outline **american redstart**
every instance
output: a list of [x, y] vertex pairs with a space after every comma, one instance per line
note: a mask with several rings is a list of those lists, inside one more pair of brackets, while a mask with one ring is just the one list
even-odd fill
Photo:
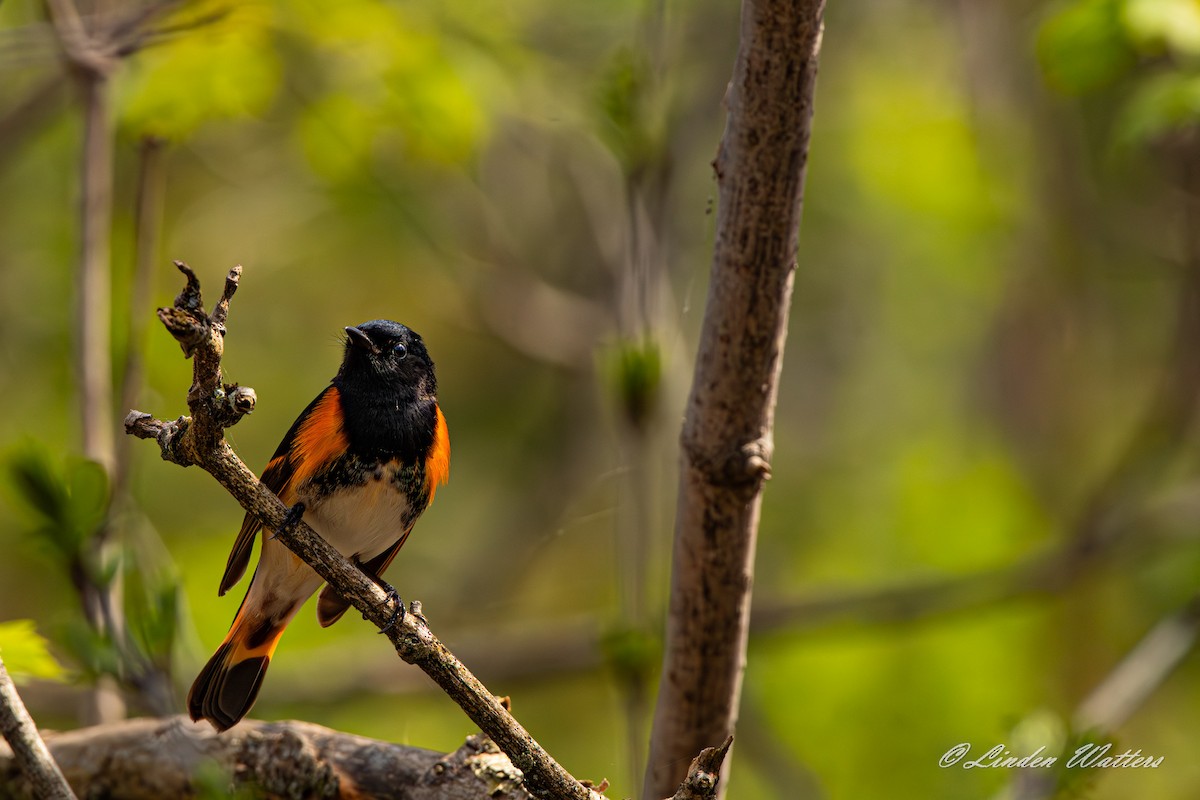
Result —
[[[380, 578], [449, 474], [450, 447], [446, 423], [437, 401], [434, 365], [420, 336], [400, 323], [378, 319], [347, 328], [342, 365], [330, 384], [299, 414], [262, 474], [262, 482], [329, 542], [385, 589], [403, 611], [394, 589]], [[264, 531], [260, 558], [249, 587], [226, 638], [198, 676], [187, 697], [192, 720], [208, 719], [220, 732], [232, 727], [248, 713], [259, 691], [273, 653], [288, 623], [323, 580], [268, 531]], [[230, 554], [218, 593], [223, 595], [242, 578], [262, 523], [248, 512]], [[338, 621], [350, 604], [327, 585], [319, 597], [316, 616], [323, 627]]]

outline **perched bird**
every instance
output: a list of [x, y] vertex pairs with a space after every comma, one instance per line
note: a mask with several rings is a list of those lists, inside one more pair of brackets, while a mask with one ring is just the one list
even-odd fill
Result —
[[[399, 602], [394, 590], [380, 578], [448, 475], [450, 450], [446, 423], [438, 404], [434, 365], [420, 336], [400, 323], [378, 319], [347, 328], [343, 360], [338, 373], [292, 424], [262, 475], [262, 481], [342, 554], [349, 558]], [[259, 562], [228, 635], [196, 679], [187, 698], [192, 720], [206, 719], [223, 732], [246, 716], [257, 696], [271, 658], [286, 626], [323, 580], [268, 531], [264, 533]], [[219, 591], [222, 596], [243, 576], [262, 522], [247, 513], [228, 560]], [[327, 586], [320, 595], [316, 613], [321, 626], [330, 626], [344, 614], [350, 603]]]

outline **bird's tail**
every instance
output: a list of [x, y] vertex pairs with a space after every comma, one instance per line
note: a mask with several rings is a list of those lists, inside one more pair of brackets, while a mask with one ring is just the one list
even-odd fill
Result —
[[192, 720], [207, 719], [220, 732], [229, 729], [246, 716], [256, 699], [272, 655], [292, 615], [265, 617], [249, 610], [244, 600], [224, 641], [196, 678], [187, 698], [188, 709]]

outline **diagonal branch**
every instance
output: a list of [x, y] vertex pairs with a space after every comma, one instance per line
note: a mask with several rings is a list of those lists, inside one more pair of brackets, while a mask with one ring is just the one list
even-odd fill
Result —
[[1078, 730], [1113, 731], [1123, 724], [1166, 680], [1172, 672], [1195, 647], [1200, 634], [1200, 595], [1194, 595], [1184, 607], [1160, 620], [1082, 702], [1074, 714], [1073, 726]]
[[[1049, 754], [1067, 762], [1080, 745], [1102, 742], [1127, 722], [1168, 679], [1172, 673], [1195, 648], [1200, 636], [1200, 595], [1194, 595], [1183, 607], [1161, 619], [1093, 689], [1074, 711], [1070, 721], [1073, 734]], [[1085, 774], [1102, 770], [1031, 770], [1018, 770], [1007, 786], [994, 796], [999, 800], [1043, 800], [1080, 794], [1081, 785], [1095, 779]]]
[[15, 685], [0, 658], [0, 732], [10, 745], [15, 759], [31, 784], [37, 797], [49, 800], [75, 800], [75, 796], [58, 766], [41, 738], [33, 721], [17, 693]]
[[525, 786], [538, 798], [596, 800], [602, 796], [573, 777], [543, 749], [509, 712], [433, 634], [415, 601], [400, 622], [389, 628], [393, 605], [384, 592], [301, 520], [286, 523], [288, 508], [266, 487], [229, 447], [222, 432], [255, 407], [254, 390], [223, 383], [220, 368], [229, 303], [240, 282], [241, 267], [230, 270], [221, 298], [211, 316], [205, 313], [197, 277], [185, 263], [175, 262], [188, 281], [172, 307], [158, 310], [159, 317], [193, 362], [193, 384], [187, 395], [191, 416], [165, 422], [134, 410], [125, 419], [126, 432], [137, 437], [156, 439], [164, 459], [185, 466], [196, 465], [213, 475], [240, 504], [257, 518], [367, 618], [386, 632], [399, 657], [428, 674], [501, 749], [523, 773]]

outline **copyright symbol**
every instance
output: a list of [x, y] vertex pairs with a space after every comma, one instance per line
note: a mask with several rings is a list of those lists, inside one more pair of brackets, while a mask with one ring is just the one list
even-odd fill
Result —
[[970, 744], [965, 742], [958, 744], [951, 748], [943, 754], [938, 763], [941, 768], [948, 768], [958, 763], [970, 750]]

